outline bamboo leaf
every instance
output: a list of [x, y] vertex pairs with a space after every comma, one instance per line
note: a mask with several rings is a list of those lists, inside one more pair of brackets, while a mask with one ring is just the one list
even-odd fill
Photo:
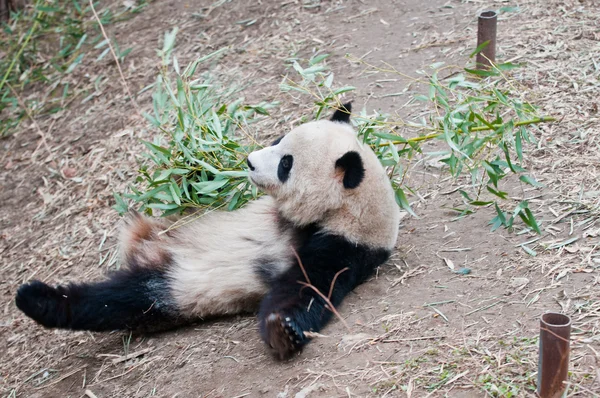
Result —
[[474, 75], [482, 77], [488, 77], [495, 76], [499, 73], [493, 70], [487, 70], [473, 69], [465, 68], [464, 70], [468, 73]]
[[526, 216], [524, 222], [525, 220], [526, 225], [530, 226], [537, 234], [541, 234], [541, 231], [537, 222], [533, 214], [529, 208], [524, 208], [525, 216]]
[[340, 95], [344, 93], [354, 91], [356, 87], [352, 86], [344, 86], [344, 87], [337, 89], [333, 91], [333, 95], [336, 96]]
[[314, 65], [322, 63], [325, 59], [329, 57], [329, 54], [322, 54], [312, 57], [309, 62], [310, 65]]
[[478, 46], [476, 48], [469, 56], [471, 58], [478, 54], [482, 51], [489, 46], [490, 42], [489, 40], [482, 43]]
[[128, 210], [128, 206], [126, 203], [123, 199], [122, 196], [117, 193], [113, 193], [114, 198], [116, 203], [113, 207], [120, 215], [126, 214]]
[[489, 192], [496, 196], [501, 198], [502, 199], [508, 199], [508, 194], [509, 193], [494, 189], [488, 185], [486, 187]]
[[398, 187], [397, 188], [395, 192], [396, 192], [396, 200], [399, 205], [406, 211], [414, 217], [419, 218], [414, 212], [410, 206], [410, 205], [402, 188]]
[[528, 254], [534, 257], [537, 256], [537, 252], [525, 245], [521, 245], [521, 248]]
[[398, 142], [402, 143], [403, 142], [408, 142], [404, 138], [398, 135], [384, 133], [376, 131], [371, 134], [379, 138], [394, 142]]
[[543, 187], [544, 185], [535, 180], [533, 177], [525, 175], [523, 175], [518, 178], [523, 182], [536, 187]]

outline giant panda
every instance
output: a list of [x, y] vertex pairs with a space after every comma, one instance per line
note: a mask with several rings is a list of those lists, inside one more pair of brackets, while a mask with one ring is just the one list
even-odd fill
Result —
[[53, 287], [37, 280], [20, 286], [16, 295], [17, 308], [46, 328], [99, 331], [130, 329], [146, 332], [164, 329], [214, 316], [257, 311], [261, 338], [279, 359], [284, 359], [299, 351], [310, 339], [310, 332], [319, 332], [333, 316], [324, 297], [336, 308], [350, 291], [369, 277], [377, 267], [387, 261], [398, 236], [399, 211], [390, 181], [374, 152], [359, 141], [349, 121], [350, 103], [344, 109], [336, 110], [331, 119], [310, 122], [295, 128], [268, 147], [252, 153], [247, 158], [249, 180], [266, 195], [233, 212], [212, 211], [192, 222], [174, 228], [167, 221], [132, 215], [122, 230], [119, 240], [123, 266], [102, 282], [72, 284]]

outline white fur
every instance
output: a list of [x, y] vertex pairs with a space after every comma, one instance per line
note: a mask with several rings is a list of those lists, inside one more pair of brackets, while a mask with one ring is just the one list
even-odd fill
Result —
[[290, 266], [293, 256], [291, 231], [280, 229], [277, 220], [277, 212], [272, 199], [268, 197], [252, 202], [242, 209], [232, 212], [215, 212], [207, 214], [197, 221], [173, 230], [165, 245], [172, 255], [174, 266], [169, 272], [169, 276], [172, 281], [172, 291], [182, 313], [199, 317], [256, 310], [258, 302], [267, 291], [268, 287], [260, 280], [255, 271], [259, 260], [267, 258], [275, 268], [274, 273], [282, 272]]
[[[327, 231], [343, 236], [356, 243], [366, 244], [375, 248], [393, 249], [397, 239], [399, 219], [399, 211], [390, 182], [381, 164], [372, 150], [358, 141], [355, 133], [349, 124], [326, 121], [316, 121], [299, 126], [284, 137], [279, 144], [250, 154], [249, 159], [254, 168], [249, 174], [251, 181], [274, 198], [282, 215], [298, 225], [305, 225], [317, 222]], [[358, 151], [364, 164], [365, 174], [364, 178], [357, 188], [347, 189], [342, 185], [343, 172], [335, 167], [335, 162], [348, 151]], [[278, 179], [277, 170], [280, 158], [290, 153], [294, 159], [289, 178], [283, 185]]]

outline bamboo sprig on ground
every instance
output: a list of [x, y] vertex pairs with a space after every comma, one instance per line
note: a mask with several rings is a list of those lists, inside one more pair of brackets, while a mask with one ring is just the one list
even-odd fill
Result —
[[[390, 142], [395, 145], [407, 143], [413, 143], [431, 140], [440, 137], [444, 132], [439, 132], [426, 135], [399, 140], [380, 143], [379, 146], [387, 146]], [[549, 116], [539, 117], [521, 121], [515, 123], [515, 127], [532, 125], [533, 124], [555, 122], [557, 119], [553, 117]], [[496, 129], [502, 127], [499, 123], [494, 125], [474, 127], [467, 132], [472, 132], [487, 131]], [[457, 129], [457, 133], [464, 134], [464, 131], [461, 129]]]
[[[423, 150], [423, 144], [429, 141], [436, 140], [443, 142], [446, 148], [437, 152], [453, 177], [457, 178], [464, 172], [470, 173], [473, 181], [471, 189], [459, 191], [464, 199], [464, 207], [455, 209], [464, 215], [472, 213], [476, 207], [493, 205], [498, 215], [492, 220], [493, 230], [501, 226], [512, 228], [515, 219], [520, 218], [532, 230], [539, 232], [539, 227], [525, 200], [514, 202], [498, 185], [501, 180], [512, 173], [518, 175], [521, 182], [535, 186], [541, 186], [524, 168], [523, 146], [536, 140], [528, 129], [537, 124], [555, 122], [555, 118], [547, 115], [539, 116], [534, 106], [519, 94], [511, 91], [515, 86], [505, 73], [520, 66], [509, 63], [493, 65], [492, 70], [482, 71], [435, 63], [425, 71], [419, 71], [421, 76], [416, 78], [396, 70], [393, 66], [386, 64], [381, 69], [362, 60], [348, 56], [351, 61], [364, 65], [370, 71], [399, 75], [428, 94], [406, 91], [407, 105], [415, 105], [419, 102], [419, 110], [429, 109], [428, 117], [414, 122], [397, 117], [376, 113], [368, 115], [364, 110], [353, 114], [354, 123], [363, 141], [374, 149], [384, 165], [388, 167], [399, 205], [412, 214], [405, 190], [414, 191], [410, 186], [404, 185], [409, 167], [413, 159], [427, 157]], [[320, 118], [328, 108], [338, 108], [341, 103], [340, 94], [354, 90], [347, 85], [337, 90], [333, 84], [333, 75], [323, 63], [327, 56], [321, 55], [309, 61], [306, 69], [294, 62], [294, 70], [300, 74], [302, 80], [286, 77], [280, 87], [292, 94], [308, 95], [316, 102], [314, 117]], [[501, 207], [510, 207], [510, 212], [502, 211]], [[442, 71], [448, 76], [442, 78], [438, 77]]]

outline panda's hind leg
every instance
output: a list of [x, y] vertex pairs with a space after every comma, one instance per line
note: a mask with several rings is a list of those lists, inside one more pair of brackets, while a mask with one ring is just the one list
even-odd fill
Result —
[[39, 281], [32, 281], [20, 287], [16, 295], [16, 306], [31, 318], [45, 327], [77, 330], [106, 331], [121, 329], [131, 329], [143, 332], [150, 332], [168, 329], [186, 321], [181, 315], [178, 306], [171, 293], [171, 279], [168, 272], [172, 264], [172, 259], [159, 235], [164, 226], [161, 222], [149, 219], [135, 213], [131, 215], [121, 233], [120, 242], [124, 265], [121, 269], [112, 273], [106, 280], [95, 283], [74, 283], [53, 287]]
[[32, 281], [20, 287], [16, 295], [16, 304], [18, 308], [35, 321], [48, 328], [58, 328], [76, 330], [104, 331], [130, 329], [144, 332], [149, 332], [167, 329], [178, 323], [182, 319], [169, 291], [169, 281], [163, 271], [132, 267], [115, 272], [105, 281], [94, 283], [71, 284], [53, 287], [39, 281]]

